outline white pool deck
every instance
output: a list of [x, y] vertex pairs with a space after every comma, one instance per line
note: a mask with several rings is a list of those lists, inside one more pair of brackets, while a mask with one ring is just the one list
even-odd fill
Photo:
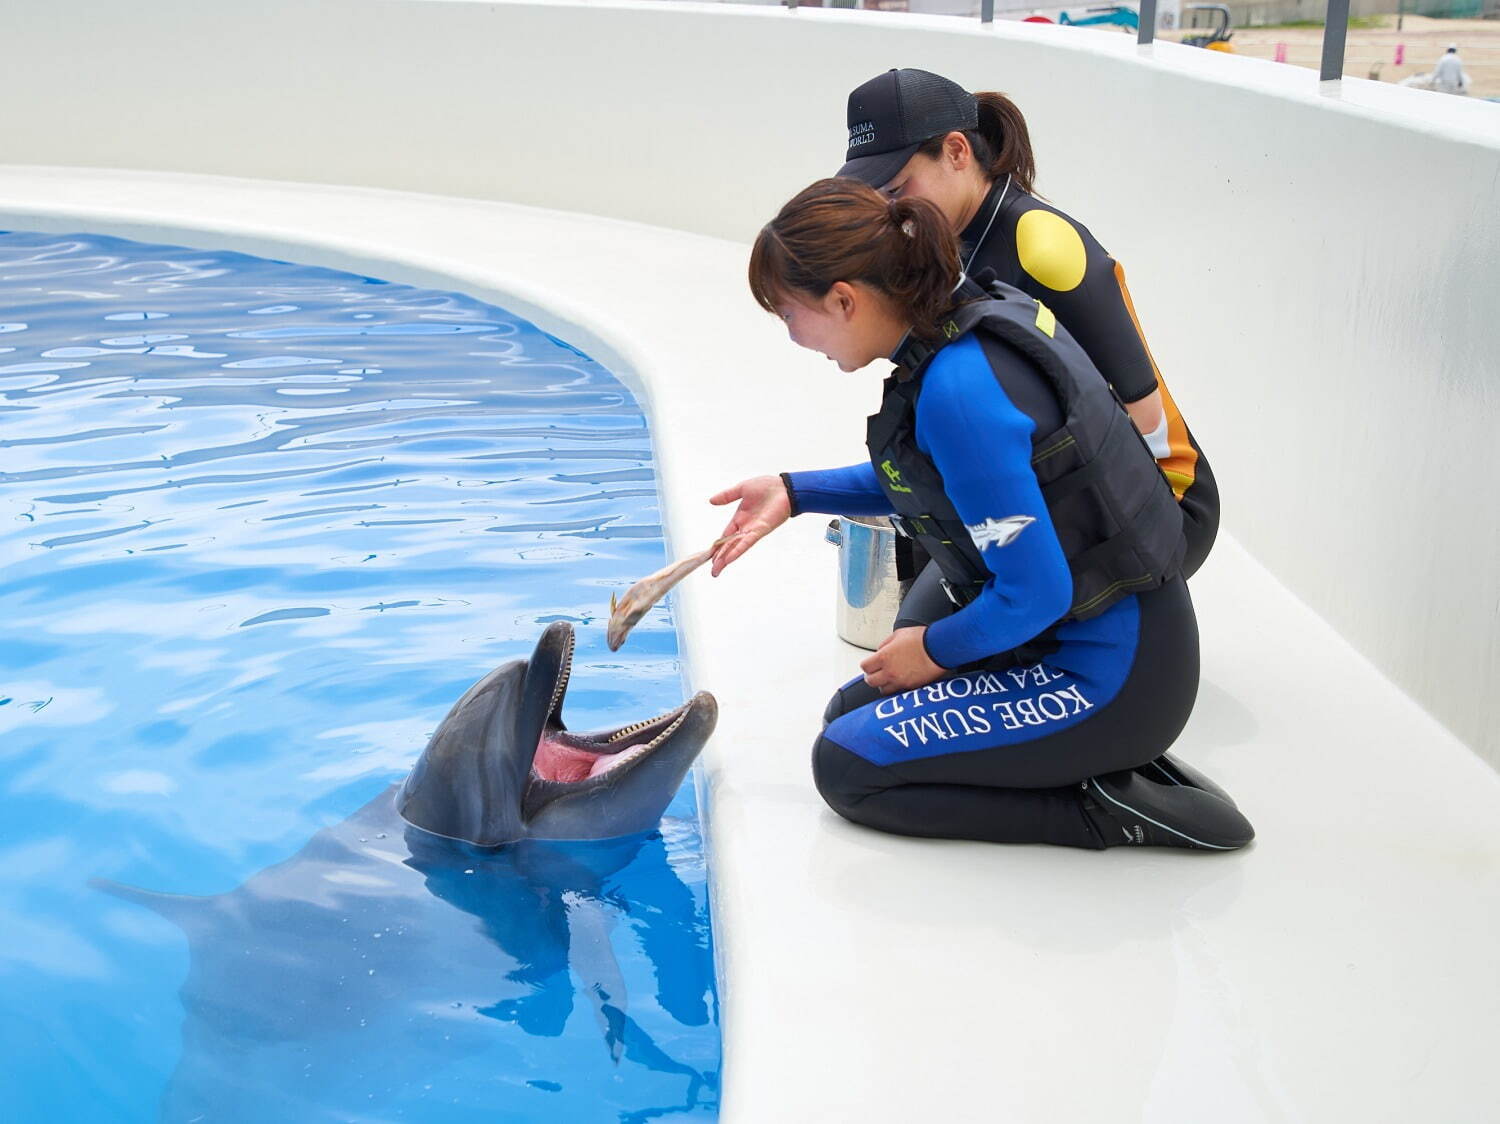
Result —
[[[1500, 777], [1380, 675], [1235, 543], [1232, 522], [1192, 587], [1202, 630], [1203, 672], [1198, 708], [1176, 748], [1233, 792], [1260, 832], [1252, 848], [1230, 855], [1118, 849], [1104, 852], [906, 840], [851, 827], [826, 810], [810, 783], [808, 756], [827, 694], [854, 673], [860, 654], [833, 635], [834, 560], [818, 516], [806, 516], [760, 546], [716, 582], [698, 574], [685, 585], [676, 612], [691, 685], [719, 696], [722, 722], [704, 757], [726, 1057], [723, 1120], [737, 1124], [813, 1121], [1215, 1122], [1500, 1121]], [[512, 308], [602, 359], [646, 396], [673, 550], [704, 545], [727, 518], [705, 502], [715, 489], [751, 474], [859, 459], [863, 417], [877, 397], [877, 373], [847, 374], [791, 346], [744, 290], [744, 245], [617, 221], [451, 198], [205, 177], [11, 167], [0, 169], [0, 229], [81, 230], [231, 249], [466, 291]]]

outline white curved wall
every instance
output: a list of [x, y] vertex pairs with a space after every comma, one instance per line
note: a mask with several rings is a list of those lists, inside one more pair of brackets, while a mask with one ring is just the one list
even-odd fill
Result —
[[1160, 44], [1142, 53], [1122, 34], [925, 17], [676, 4], [480, 3], [467, 0], [278, 0], [206, 4], [193, 0], [0, 0], [9, 51], [0, 75], [0, 153], [8, 163], [161, 169], [376, 186], [539, 204], [744, 239], [798, 186], [838, 165], [846, 90], [888, 65], [927, 66], [972, 87], [1007, 89], [1029, 115], [1038, 151], [1041, 191], [1085, 221], [1126, 266], [1155, 352], [1222, 483], [1226, 523], [1281, 579], [1467, 742], [1500, 764], [1500, 462], [1487, 447], [1500, 422], [1496, 388], [1500, 326], [1500, 107], [1349, 80], [1324, 93], [1311, 72]]

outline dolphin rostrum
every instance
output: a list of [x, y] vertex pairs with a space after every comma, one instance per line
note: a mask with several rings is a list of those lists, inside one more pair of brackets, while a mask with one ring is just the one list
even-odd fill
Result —
[[684, 705], [656, 718], [590, 734], [567, 731], [561, 716], [575, 645], [572, 626], [560, 620], [548, 626], [529, 660], [514, 660], [497, 668], [467, 690], [444, 719], [396, 796], [396, 808], [406, 821], [428, 832], [482, 846], [496, 846], [522, 839], [603, 839], [654, 829], [717, 721], [717, 704], [712, 695], [700, 691]]

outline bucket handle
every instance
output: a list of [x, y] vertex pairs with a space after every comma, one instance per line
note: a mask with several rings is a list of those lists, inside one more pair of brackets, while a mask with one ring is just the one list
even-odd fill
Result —
[[829, 522], [825, 535], [825, 541], [837, 546], [842, 547], [843, 543], [843, 537], [840, 528], [840, 522], [837, 518]]

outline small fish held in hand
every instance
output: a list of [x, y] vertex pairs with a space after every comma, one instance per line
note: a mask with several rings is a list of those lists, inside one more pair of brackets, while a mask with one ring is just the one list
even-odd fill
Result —
[[718, 539], [706, 549], [668, 566], [636, 582], [618, 599], [612, 593], [610, 604], [611, 615], [608, 623], [606, 636], [609, 649], [615, 652], [621, 647], [630, 631], [640, 621], [647, 611], [688, 575], [710, 560], [722, 545], [746, 533], [741, 532]]

